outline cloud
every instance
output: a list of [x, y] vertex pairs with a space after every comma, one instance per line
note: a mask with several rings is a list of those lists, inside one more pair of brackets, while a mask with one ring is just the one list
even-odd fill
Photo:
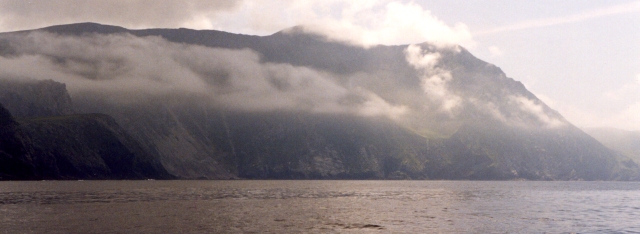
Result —
[[332, 74], [314, 69], [286, 64], [261, 62], [259, 54], [248, 49], [234, 50], [173, 43], [158, 37], [137, 37], [126, 34], [118, 35], [62, 36], [46, 33], [33, 33], [26, 35], [5, 37], [15, 54], [0, 56], [0, 77], [12, 78], [49, 79], [65, 83], [73, 96], [92, 95], [102, 95], [107, 99], [121, 103], [144, 101], [148, 98], [176, 97], [182, 95], [192, 95], [214, 106], [247, 111], [293, 110], [317, 113], [342, 113], [366, 116], [382, 116], [397, 118], [406, 112], [406, 107], [391, 104], [376, 94], [359, 86], [347, 87], [340, 85]]
[[470, 98], [467, 100], [469, 104], [473, 105], [475, 107], [482, 113], [488, 114], [489, 117], [504, 123], [509, 123], [510, 120], [504, 115], [500, 109], [500, 106], [493, 102], [492, 101], [482, 100], [475, 98]]
[[[610, 104], [609, 109], [594, 113], [588, 110], [584, 107], [577, 106], [572, 103], [565, 103], [550, 99], [544, 95], [537, 94], [538, 97], [553, 108], [561, 111], [563, 116], [573, 124], [579, 127], [586, 128], [597, 128], [604, 127], [621, 129], [631, 131], [640, 131], [640, 107], [640, 84], [635, 91], [623, 87], [618, 90], [625, 90], [625, 95], [610, 96], [616, 92], [605, 93], [598, 99]], [[613, 102], [611, 98], [615, 98], [615, 102]], [[625, 86], [630, 88], [630, 85]]]
[[438, 109], [454, 116], [454, 112], [462, 103], [462, 98], [449, 91], [448, 84], [453, 78], [450, 72], [437, 66], [441, 57], [440, 53], [434, 52], [430, 52], [424, 51], [419, 45], [409, 45], [405, 50], [405, 58], [408, 63], [421, 73], [421, 86], [425, 94], [429, 97], [430, 101], [435, 101]]
[[[566, 126], [567, 122], [539, 100], [523, 96], [521, 93], [501, 90], [499, 95], [479, 94], [465, 89], [461, 90], [452, 85], [454, 78], [451, 71], [444, 68], [441, 52], [430, 52], [417, 45], [410, 45], [404, 51], [406, 60], [420, 75], [422, 90], [426, 98], [415, 97], [423, 101], [423, 105], [427, 105], [424, 112], [436, 112], [445, 113], [451, 119], [475, 121], [479, 118], [490, 118], [514, 126], [522, 127], [539, 126], [552, 128]], [[460, 80], [463, 77], [455, 77]]]
[[631, 2], [587, 11], [576, 14], [566, 16], [540, 19], [525, 21], [498, 27], [491, 29], [474, 33], [475, 36], [479, 35], [492, 34], [504, 32], [552, 26], [579, 22], [591, 19], [613, 15], [640, 12], [640, 1]]
[[488, 47], [488, 50], [492, 57], [499, 57], [503, 55], [504, 54], [502, 50], [499, 47], [495, 46], [492, 46]]
[[558, 109], [558, 102], [551, 98], [546, 95], [542, 94], [536, 94], [536, 97], [546, 104], [547, 105], [554, 109]]
[[530, 115], [536, 118], [539, 122], [543, 123], [547, 127], [559, 127], [567, 125], [565, 121], [547, 113], [546, 109], [539, 101], [533, 100], [523, 96], [510, 96], [509, 98], [511, 102], [515, 103], [521, 110]]
[[[431, 12], [412, 2], [404, 3], [397, 1], [364, 1], [368, 4], [362, 4], [362, 1], [333, 1], [328, 3], [316, 1], [315, 4], [306, 5], [314, 9], [322, 9], [314, 15], [318, 16], [297, 23], [305, 25], [306, 31], [325, 35], [331, 39], [350, 42], [357, 45], [370, 46], [380, 44], [390, 45], [420, 43], [425, 41], [440, 46], [445, 46], [462, 44], [468, 46], [475, 45], [467, 25], [460, 23], [450, 26], [431, 14]], [[323, 8], [328, 11], [336, 6], [341, 9], [339, 17], [333, 17], [330, 12], [322, 12]]]
[[112, 24], [132, 28], [167, 27], [173, 28], [180, 27], [199, 29], [214, 29], [238, 33], [264, 35], [299, 25], [306, 25], [305, 30], [327, 36], [330, 40], [345, 41], [356, 45], [369, 46], [379, 44], [402, 44], [421, 43], [427, 41], [437, 45], [453, 45], [460, 44], [471, 47], [474, 43], [471, 34], [467, 26], [461, 23], [450, 26], [437, 18], [431, 12], [412, 2], [384, 0], [283, 0], [261, 1], [225, 0], [199, 0], [183, 1], [161, 0], [119, 0], [109, 1], [87, 0], [27, 1], [17, 0], [0, 1], [0, 30], [4, 31], [37, 28], [51, 25], [91, 21], [106, 24]]
[[[122, 104], [146, 102], [152, 100], [180, 100], [184, 97], [195, 97], [198, 101], [213, 107], [246, 111], [300, 111], [310, 113], [338, 113], [365, 116], [384, 116], [415, 130], [454, 131], [456, 122], [469, 121], [484, 117], [492, 118], [508, 123], [557, 125], [561, 118], [555, 115], [539, 101], [516, 95], [519, 91], [484, 90], [482, 80], [465, 73], [463, 67], [450, 68], [443, 56], [453, 56], [461, 51], [450, 48], [441, 48], [424, 44], [407, 46], [403, 52], [407, 67], [401, 66], [412, 74], [402, 78], [416, 80], [406, 81], [397, 80], [397, 71], [379, 70], [362, 71], [351, 74], [337, 74], [313, 68], [282, 63], [265, 62], [258, 53], [249, 49], [224, 49], [169, 42], [157, 36], [138, 37], [127, 34], [68, 36], [39, 32], [27, 34], [5, 34], [0, 37], [5, 53], [0, 55], [0, 78], [53, 80], [65, 83], [74, 99], [81, 97], [93, 97]], [[442, 122], [453, 123], [445, 126]]]

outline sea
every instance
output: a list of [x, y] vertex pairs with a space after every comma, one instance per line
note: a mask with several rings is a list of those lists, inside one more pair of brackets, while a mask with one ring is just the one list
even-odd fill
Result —
[[640, 233], [640, 182], [589, 182], [575, 181], [567, 182], [533, 181], [364, 181], [322, 180], [318, 181], [288, 180], [156, 181], [0, 181], [0, 233]]

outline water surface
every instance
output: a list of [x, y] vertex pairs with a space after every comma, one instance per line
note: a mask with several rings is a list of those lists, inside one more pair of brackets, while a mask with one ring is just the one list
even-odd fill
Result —
[[562, 232], [591, 233], [614, 232], [640, 233], [640, 183], [613, 182], [447, 181], [39, 181], [35, 182], [0, 182], [0, 233], [284, 233], [519, 233]]

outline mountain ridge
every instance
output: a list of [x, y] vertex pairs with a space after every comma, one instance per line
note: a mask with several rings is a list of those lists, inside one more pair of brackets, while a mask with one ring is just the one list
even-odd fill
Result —
[[623, 154], [632, 159], [637, 163], [640, 163], [640, 131], [627, 131], [619, 129], [611, 128], [586, 128], [585, 132], [604, 144], [606, 146]]
[[[158, 152], [161, 163], [172, 174], [182, 178], [277, 178], [286, 179], [322, 178], [507, 179], [563, 180], [638, 180], [638, 166], [605, 147], [574, 126], [530, 92], [520, 82], [508, 77], [496, 66], [480, 60], [461, 47], [441, 48], [424, 43], [418, 45], [361, 47], [325, 40], [315, 35], [278, 32], [268, 36], [248, 36], [212, 30], [162, 29], [133, 30], [96, 24], [74, 24], [44, 28], [33, 32], [45, 31], [77, 41], [98, 40], [106, 47], [113, 43], [121, 49], [129, 49], [128, 41], [136, 40], [136, 46], [150, 47], [142, 52], [165, 49], [171, 52], [162, 55], [181, 63], [177, 68], [189, 70], [205, 89], [194, 93], [172, 93], [122, 101], [112, 101], [115, 94], [73, 91], [73, 108], [80, 113], [102, 112], [111, 116], [150, 152]], [[64, 58], [68, 53], [52, 51], [57, 67], [81, 79], [87, 79], [85, 70], [75, 72], [76, 64], [87, 64], [91, 74], [100, 74], [109, 52], [105, 49], [94, 57], [74, 54], [77, 58]], [[3, 50], [36, 55], [41, 53], [37, 45], [9, 40]], [[128, 67], [126, 59], [116, 64], [115, 68]], [[52, 43], [56, 41], [43, 34], [38, 38]], [[265, 86], [245, 85], [249, 82], [264, 82]], [[172, 79], [159, 74], [149, 79]], [[206, 103], [207, 95], [213, 95], [213, 103]], [[3, 32], [0, 37], [21, 36]], [[259, 92], [266, 92], [262, 98], [252, 98]], [[203, 60], [184, 58], [194, 56]], [[107, 75], [102, 79], [116, 79]]]
[[62, 103], [66, 101], [64, 97], [70, 97], [62, 84], [50, 80], [40, 81], [30, 80], [24, 83], [7, 82], [0, 79], [0, 85], [14, 88], [13, 96], [26, 98], [0, 99], [0, 180], [87, 179], [169, 179], [174, 177], [168, 174], [158, 163], [156, 157], [143, 150], [139, 143], [135, 140], [118, 125], [112, 117], [102, 114], [91, 114], [57, 115], [67, 111], [68, 106], [55, 104], [50, 101], [25, 102], [34, 110], [47, 110], [45, 111], [25, 112], [19, 108], [12, 111], [27, 115], [15, 119], [8, 108], [4, 108], [3, 103], [22, 104], [24, 99], [33, 99], [23, 95], [32, 95], [34, 90], [45, 91], [41, 95], [63, 97]]

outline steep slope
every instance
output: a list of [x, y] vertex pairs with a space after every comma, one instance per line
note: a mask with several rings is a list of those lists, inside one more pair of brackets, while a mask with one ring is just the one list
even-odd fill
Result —
[[317, 179], [355, 179], [392, 178], [396, 176], [408, 174], [414, 178], [423, 178], [422, 171], [423, 162], [418, 158], [419, 151], [425, 148], [424, 138], [406, 131], [397, 125], [381, 118], [360, 118], [347, 115], [315, 115], [297, 112], [272, 112], [253, 114], [234, 112], [218, 112], [215, 120], [209, 122], [208, 138], [223, 151], [231, 152], [233, 161], [226, 162], [235, 167], [239, 176], [246, 178]]
[[141, 179], [154, 178], [163, 179], [172, 178], [162, 167], [154, 156], [144, 151], [139, 144], [121, 128], [111, 117], [101, 114], [86, 114], [82, 115], [56, 116], [24, 119], [20, 121], [20, 127], [31, 140], [30, 145], [33, 149], [31, 157], [38, 176], [45, 179]]
[[[157, 156], [144, 150], [139, 143], [127, 133], [109, 116], [101, 114], [62, 115], [14, 119], [9, 111], [0, 104], [0, 179], [24, 180], [39, 179], [143, 179], [147, 178], [164, 179], [174, 178], [162, 167]], [[25, 104], [24, 100], [34, 100], [32, 95], [34, 91], [42, 92], [35, 96], [69, 97], [63, 84], [52, 81], [30, 81], [25, 83], [10, 83], [13, 89], [7, 89], [15, 97], [25, 97], [17, 99], [7, 99], [1, 100], [15, 106]], [[56, 102], [50, 100], [46, 101], [26, 102], [31, 104], [29, 110], [46, 110], [42, 112], [20, 112], [24, 109], [15, 109], [19, 113], [38, 116], [48, 114], [57, 113], [60, 109]], [[68, 103], [68, 99], [64, 99], [64, 103]], [[3, 85], [8, 82], [0, 81]]]
[[27, 146], [28, 140], [24, 134], [20, 130], [18, 124], [8, 111], [0, 103], [0, 180], [11, 179], [34, 179], [34, 168], [32, 165], [32, 161], [28, 153], [29, 149]]
[[[235, 175], [247, 178], [405, 178], [579, 180], [639, 180], [637, 164], [605, 147], [569, 123], [557, 112], [548, 107], [520, 83], [506, 76], [499, 68], [478, 59], [461, 47], [438, 47], [428, 44], [364, 48], [325, 40], [322, 36], [306, 34], [298, 27], [264, 37], [241, 35], [209, 30], [167, 29], [129, 30], [117, 27], [85, 23], [50, 27], [32, 32], [26, 31], [1, 36], [5, 56], [19, 57], [23, 54], [42, 57], [57, 69], [83, 82], [74, 93], [74, 105], [80, 113], [102, 112], [111, 115], [149, 152], [157, 152], [162, 163], [170, 173], [186, 178], [226, 178]], [[55, 46], [62, 48], [85, 43], [92, 53], [56, 52]], [[123, 84], [138, 85], [135, 91], [108, 91], [114, 86], [101, 86], [109, 81], [124, 89]], [[150, 59], [160, 65], [147, 71], [136, 68], [146, 66]], [[54, 49], [42, 51], [35, 42], [46, 42]], [[111, 45], [126, 53], [110, 54]], [[96, 87], [83, 90], [89, 84], [105, 88], [96, 92]], [[26, 35], [26, 40], [14, 40]]]
[[237, 178], [228, 168], [223, 165], [224, 157], [230, 155], [219, 150], [216, 145], [209, 141], [203, 127], [207, 124], [203, 116], [194, 121], [194, 116], [207, 111], [196, 109], [186, 109], [183, 103], [173, 104], [164, 102], [152, 101], [139, 104], [123, 105], [116, 105], [100, 100], [78, 100], [78, 109], [93, 112], [104, 112], [117, 119], [122, 127], [136, 139], [147, 152], [153, 152], [166, 170], [176, 177], [186, 179], [230, 179]]
[[623, 154], [632, 159], [637, 163], [640, 163], [640, 132], [626, 131], [617, 129], [607, 128], [588, 128], [584, 131], [599, 141], [604, 145]]
[[604, 178], [615, 179], [638, 178], [638, 166], [631, 160], [615, 153], [603, 146], [598, 142], [573, 126], [566, 127], [565, 129], [553, 131], [539, 129], [524, 131], [499, 125], [495, 126], [480, 124], [464, 126], [448, 140], [456, 140], [461, 142], [469, 152], [466, 161], [470, 158], [489, 158], [491, 171], [498, 177], [516, 179], [514, 178], [556, 180], [600, 180]]
[[22, 81], [15, 79], [0, 79], [0, 103], [3, 103], [8, 110], [16, 117], [36, 117], [56, 115], [67, 115], [73, 113], [73, 104], [64, 84], [50, 80], [40, 81], [32, 80]]
[[[126, 33], [141, 37], [158, 36], [171, 42], [215, 48], [240, 49], [250, 49], [258, 53], [263, 63], [280, 63], [311, 68], [332, 73], [337, 82], [355, 86], [360, 86], [375, 93], [388, 102], [405, 104], [419, 112], [414, 121], [412, 128], [419, 132], [428, 131], [435, 131], [442, 135], [449, 136], [465, 121], [475, 121], [479, 118], [492, 119], [496, 117], [519, 121], [526, 125], [540, 125], [542, 121], [554, 121], [568, 124], [564, 118], [540, 101], [519, 82], [507, 77], [499, 68], [476, 58], [463, 48], [459, 47], [447, 48], [438, 48], [425, 43], [421, 45], [422, 53], [439, 55], [440, 59], [438, 66], [453, 78], [446, 82], [448, 97], [460, 98], [463, 102], [456, 114], [455, 118], [450, 118], [447, 113], [438, 113], [432, 109], [424, 108], [425, 104], [438, 105], [432, 96], [425, 96], [423, 76], [432, 74], [422, 74], [422, 69], [407, 61], [407, 46], [378, 46], [367, 49], [337, 42], [326, 41], [324, 37], [305, 33], [298, 27], [285, 30], [269, 36], [262, 37], [234, 34], [211, 30], [167, 29], [126, 30], [118, 27], [112, 27], [90, 23], [47, 27], [42, 30], [69, 35], [84, 35]], [[201, 72], [198, 67], [194, 72], [199, 73], [203, 79], [213, 79], [217, 84], [229, 78], [215, 77], [228, 75], [229, 71], [222, 71], [212, 68]], [[523, 104], [533, 108], [539, 108], [546, 119], [541, 121], [532, 110], [523, 110]]]

